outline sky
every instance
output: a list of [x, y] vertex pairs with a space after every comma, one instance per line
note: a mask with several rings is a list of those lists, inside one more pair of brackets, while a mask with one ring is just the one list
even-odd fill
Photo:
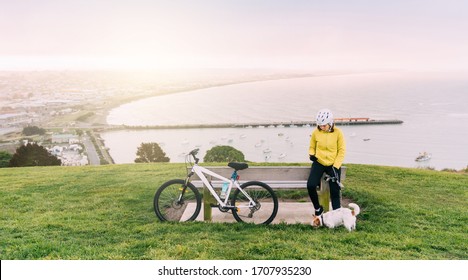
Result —
[[398, 0], [386, 1], [364, 0], [299, 0], [295, 1], [259, 0], [166, 0], [71, 0], [0, 0], [0, 70], [109, 69], [133, 70], [138, 69], [175, 69], [184, 68], [195, 69], [204, 68], [328, 70], [405, 69], [440, 70], [465, 70], [468, 66], [468, 0]]

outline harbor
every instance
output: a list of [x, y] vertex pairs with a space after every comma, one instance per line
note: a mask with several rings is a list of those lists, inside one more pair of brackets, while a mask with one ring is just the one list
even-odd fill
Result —
[[[213, 128], [264, 128], [268, 127], [272, 128], [275, 127], [279, 128], [284, 127], [312, 127], [316, 125], [315, 121], [290, 121], [288, 122], [255, 122], [233, 123], [218, 123], [196, 124], [187, 124], [165, 125], [139, 126], [117, 125], [111, 126], [112, 129], [182, 129], [190, 129]], [[335, 118], [335, 124], [339, 126], [358, 125], [375, 125], [398, 124], [403, 124], [402, 120], [395, 119], [383, 120], [378, 120], [367, 118]]]

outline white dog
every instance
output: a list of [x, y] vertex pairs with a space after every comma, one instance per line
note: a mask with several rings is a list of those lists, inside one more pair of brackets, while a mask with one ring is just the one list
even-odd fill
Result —
[[324, 213], [320, 216], [314, 216], [312, 223], [312, 226], [317, 227], [321, 226], [325, 226], [329, 228], [333, 228], [342, 225], [349, 231], [356, 229], [356, 217], [360, 212], [360, 208], [357, 204], [349, 203], [349, 208], [341, 208], [331, 211]]

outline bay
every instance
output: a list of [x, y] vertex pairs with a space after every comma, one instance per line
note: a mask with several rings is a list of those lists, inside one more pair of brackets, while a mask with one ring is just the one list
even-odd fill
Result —
[[[109, 124], [122, 124], [136, 126], [178, 124], [234, 123], [257, 122], [284, 122], [312, 120], [320, 108], [330, 108], [336, 117], [368, 117], [374, 119], [399, 119], [405, 122], [399, 125], [340, 126], [344, 131], [347, 143], [347, 151], [345, 162], [394, 166], [462, 169], [468, 165], [468, 149], [466, 145], [468, 137], [468, 75], [464, 73], [430, 73], [386, 72], [322, 76], [247, 83], [204, 89], [145, 99], [125, 104], [111, 111], [107, 119]], [[173, 162], [184, 162], [183, 154], [198, 146], [201, 156], [210, 148], [217, 145], [230, 145], [242, 151], [250, 161], [263, 162], [308, 162], [307, 151], [312, 127], [277, 127], [273, 128], [247, 128], [160, 130], [129, 130], [111, 131], [100, 134], [116, 163], [127, 163], [135, 161], [137, 147], [143, 142], [158, 142]], [[418, 164], [414, 159], [423, 150], [432, 153], [432, 159]]]

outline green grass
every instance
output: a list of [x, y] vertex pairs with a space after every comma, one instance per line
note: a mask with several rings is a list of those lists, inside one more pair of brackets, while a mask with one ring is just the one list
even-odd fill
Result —
[[284, 224], [264, 226], [197, 222], [183, 223], [163, 223], [158, 221], [153, 211], [152, 200], [157, 187], [167, 180], [185, 176], [184, 164], [131, 164], [101, 166], [69, 167], [0, 168], [0, 200], [1, 204], [0, 233], [0, 259], [7, 259], [282, 259], [468, 259], [467, 174], [425, 170], [348, 164], [344, 196], [349, 197], [361, 206], [363, 212], [358, 217], [357, 231], [349, 233], [343, 228], [333, 229], [322, 228], [314, 229], [307, 225], [299, 224], [292, 225]]

